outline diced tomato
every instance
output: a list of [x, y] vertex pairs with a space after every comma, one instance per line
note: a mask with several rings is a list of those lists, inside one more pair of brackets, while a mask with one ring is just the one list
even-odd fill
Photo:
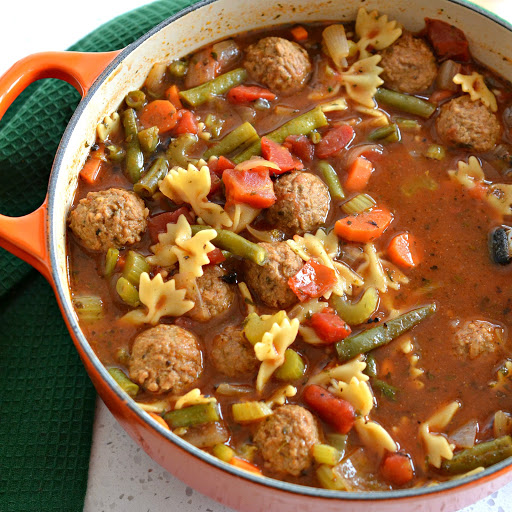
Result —
[[476, 199], [481, 200], [485, 199], [485, 198], [489, 192], [489, 187], [486, 183], [481, 182], [477, 183], [476, 183], [474, 187], [468, 189], [468, 194], [472, 197]]
[[302, 160], [309, 162], [313, 160], [314, 154], [314, 145], [306, 135], [289, 135], [285, 140], [284, 146], [286, 147], [293, 153]]
[[319, 415], [322, 420], [331, 425], [341, 434], [346, 434], [353, 428], [355, 417], [355, 411], [352, 405], [347, 401], [337, 397], [320, 386], [314, 384], [306, 387], [303, 392], [302, 396], [305, 402]]
[[194, 135], [198, 133], [198, 123], [196, 117], [190, 110], [184, 109], [177, 111], [180, 113], [180, 117], [173, 131], [173, 135], [177, 135], [189, 133]]
[[295, 41], [300, 42], [307, 40], [309, 36], [307, 31], [304, 27], [299, 25], [300, 26], [296, 26], [290, 30], [291, 33]]
[[223, 174], [223, 180], [225, 187], [227, 203], [244, 203], [257, 208], [266, 208], [274, 204], [276, 200], [273, 185], [268, 168], [256, 167], [252, 169], [244, 170], [226, 169]]
[[384, 479], [392, 484], [400, 486], [407, 484], [414, 478], [414, 470], [412, 462], [408, 455], [399, 453], [389, 453], [384, 459], [381, 465], [381, 472]]
[[219, 248], [215, 248], [207, 254], [208, 258], [209, 258], [210, 264], [217, 264], [221, 263], [226, 260], [226, 259], [222, 252]]
[[336, 275], [333, 269], [319, 263], [310, 258], [304, 265], [301, 270], [288, 280], [288, 285], [297, 296], [301, 302], [311, 298], [316, 298], [321, 296], [333, 288], [337, 281]]
[[354, 129], [349, 125], [339, 125], [331, 128], [325, 133], [320, 141], [316, 146], [316, 153], [317, 157], [322, 159], [336, 155], [351, 142], [354, 136]]
[[153, 216], [148, 219], [148, 229], [152, 243], [158, 243], [158, 234], [166, 232], [166, 227], [168, 223], [176, 223], [180, 215], [184, 214], [189, 223], [193, 224], [195, 220], [195, 216], [187, 207], [183, 206], [172, 212], [165, 212]]
[[256, 86], [252, 86], [240, 85], [230, 89], [226, 96], [228, 100], [232, 103], [237, 104], [248, 103], [254, 101], [258, 99], [264, 99], [270, 101], [274, 100], [277, 96], [269, 90], [262, 87]]
[[208, 166], [210, 170], [217, 174], [218, 176], [222, 177], [224, 170], [229, 169], [234, 169], [235, 165], [232, 161], [227, 158], [223, 156], [217, 158], [212, 156], [208, 162]]
[[261, 139], [261, 150], [263, 158], [279, 166], [280, 168], [280, 172], [273, 169], [270, 171], [274, 174], [280, 174], [295, 169], [301, 170], [304, 167], [302, 163], [296, 159], [294, 159], [289, 150], [285, 147], [264, 136]]
[[210, 191], [208, 195], [208, 196], [212, 196], [213, 195], [219, 191], [222, 185], [222, 181], [218, 174], [213, 171], [213, 170], [209, 168], [211, 182]]
[[468, 62], [471, 58], [469, 50], [469, 44], [464, 34], [461, 30], [450, 24], [440, 20], [425, 18], [427, 36], [437, 55], [442, 60], [451, 59], [457, 61]]
[[346, 322], [341, 319], [336, 313], [323, 311], [315, 313], [312, 315], [309, 323], [319, 337], [327, 343], [331, 344], [341, 340], [347, 337], [351, 333], [351, 329]]

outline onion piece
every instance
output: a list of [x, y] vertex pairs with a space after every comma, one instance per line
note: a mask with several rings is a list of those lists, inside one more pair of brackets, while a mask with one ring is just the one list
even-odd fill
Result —
[[322, 34], [324, 43], [328, 53], [338, 69], [344, 68], [348, 65], [346, 57], [349, 55], [350, 50], [344, 27], [342, 24], [335, 24], [327, 27]]
[[164, 86], [163, 81], [166, 71], [167, 67], [167, 63], [155, 63], [148, 74], [144, 84], [150, 94], [158, 95], [163, 87]]
[[382, 145], [378, 144], [363, 144], [352, 147], [346, 155], [345, 159], [347, 168], [360, 156], [364, 153], [370, 152], [374, 152], [382, 154], [383, 149]]
[[443, 90], [447, 90], [455, 92], [459, 89], [459, 86], [453, 82], [454, 76], [459, 73], [461, 69], [461, 65], [451, 60], [447, 60], [440, 66], [436, 80], [436, 85], [439, 89]]
[[500, 410], [495, 413], [493, 427], [493, 433], [496, 438], [512, 434], [512, 416]]
[[280, 170], [279, 166], [276, 164], [260, 157], [252, 157], [251, 159], [247, 160], [236, 165], [235, 169], [239, 171], [243, 171], [248, 170], [259, 167], [265, 167], [271, 169]]
[[453, 443], [458, 447], [463, 448], [470, 448], [474, 446], [478, 429], [478, 422], [475, 420], [471, 420], [453, 432], [449, 437], [449, 441]]
[[219, 395], [226, 396], [235, 396], [246, 395], [254, 392], [253, 388], [247, 385], [235, 385], [227, 383], [222, 383], [217, 386], [216, 391]]
[[220, 42], [213, 45], [212, 49], [212, 53], [214, 57], [221, 67], [221, 69], [228, 66], [233, 64], [238, 58], [240, 54], [240, 50], [236, 42], [232, 39], [228, 39]]
[[252, 234], [257, 240], [264, 242], [275, 242], [284, 240], [286, 234], [276, 229], [269, 231], [264, 231], [258, 230], [248, 225], [246, 228], [248, 232]]

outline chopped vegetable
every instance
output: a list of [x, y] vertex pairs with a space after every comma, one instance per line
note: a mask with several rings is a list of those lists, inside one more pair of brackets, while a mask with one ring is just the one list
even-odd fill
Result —
[[376, 202], [372, 197], [367, 194], [358, 194], [345, 203], [341, 207], [342, 211], [350, 215], [353, 215], [365, 212], [370, 210], [376, 206]]
[[368, 136], [368, 140], [372, 142], [378, 141], [383, 142], [389, 143], [394, 142], [398, 142], [401, 137], [397, 124], [393, 123], [388, 125], [378, 128], [372, 132]]
[[114, 379], [121, 389], [127, 393], [131, 398], [135, 398], [139, 390], [139, 386], [131, 381], [120, 368], [109, 368], [108, 372]]
[[362, 156], [358, 156], [350, 165], [345, 183], [345, 189], [352, 191], [360, 191], [365, 189], [374, 170], [373, 164], [368, 160]]
[[232, 413], [234, 421], [241, 423], [245, 423], [259, 421], [273, 414], [272, 410], [265, 402], [255, 401], [250, 401], [248, 402], [236, 403], [232, 405]]
[[166, 232], [167, 224], [172, 223], [172, 224], [176, 223], [180, 215], [185, 215], [190, 225], [195, 221], [195, 217], [187, 207], [183, 206], [172, 212], [166, 212], [152, 216], [148, 220], [148, 230], [153, 243], [158, 243], [158, 234]]
[[308, 162], [312, 161], [314, 154], [314, 146], [307, 135], [291, 135], [285, 138], [284, 145], [288, 149], [302, 160]]
[[140, 90], [135, 90], [128, 93], [125, 98], [126, 103], [129, 108], [140, 109], [144, 104], [146, 100], [146, 96], [144, 92]]
[[127, 304], [133, 307], [137, 307], [140, 303], [139, 294], [137, 288], [129, 281], [124, 277], [120, 277], [116, 283], [116, 290], [120, 298]]
[[313, 446], [313, 456], [315, 460], [318, 464], [325, 464], [329, 466], [335, 466], [340, 461], [342, 457], [342, 453], [338, 451], [335, 447], [325, 444], [320, 443]]
[[235, 451], [230, 447], [224, 444], [216, 444], [212, 449], [213, 454], [218, 458], [223, 461], [229, 463], [231, 460], [235, 455]]
[[210, 264], [217, 264], [221, 263], [226, 260], [226, 258], [223, 253], [219, 248], [215, 248], [207, 254], [209, 261]]
[[333, 288], [337, 282], [336, 274], [333, 269], [319, 263], [310, 258], [304, 265], [300, 271], [288, 280], [288, 284], [293, 291], [297, 296], [301, 302], [313, 298], [320, 297]]
[[351, 302], [344, 297], [333, 295], [330, 300], [333, 307], [341, 318], [351, 325], [356, 325], [361, 324], [369, 319], [372, 314], [376, 311], [379, 303], [379, 294], [376, 288], [371, 287], [367, 288], [358, 302]]
[[309, 35], [308, 36], [308, 31], [302, 26], [298, 25], [298, 26], [293, 27], [290, 31], [295, 41], [300, 42], [302, 42], [308, 39]]
[[172, 103], [177, 110], [181, 109], [184, 107], [183, 106], [180, 99], [179, 92], [180, 92], [178, 87], [175, 83], [166, 90], [164, 95], [166, 99]]
[[105, 160], [105, 146], [101, 143], [98, 148], [90, 153], [85, 163], [80, 172], [80, 177], [86, 182], [90, 184], [94, 184], [100, 175], [101, 167], [102, 162]]
[[293, 157], [287, 148], [277, 143], [266, 137], [261, 137], [261, 151], [263, 158], [278, 165], [280, 169], [280, 171], [273, 170], [273, 174], [279, 174], [296, 169], [300, 170], [304, 167], [301, 162], [293, 158]]
[[351, 330], [347, 323], [340, 318], [336, 313], [327, 311], [314, 313], [312, 316], [309, 323], [319, 337], [326, 343], [331, 344], [346, 338], [351, 332]]
[[345, 198], [345, 195], [342, 187], [337, 173], [333, 167], [326, 161], [320, 161], [317, 166], [324, 180], [328, 187], [331, 198], [337, 200], [341, 200]]
[[177, 123], [175, 127], [172, 131], [173, 135], [178, 136], [182, 134], [189, 134], [196, 135], [199, 130], [199, 126], [195, 115], [189, 110], [185, 109], [179, 110], [180, 116]]
[[448, 59], [452, 59], [457, 61], [468, 62], [470, 59], [469, 44], [463, 32], [459, 29], [441, 20], [425, 18], [427, 36], [435, 51], [438, 57], [443, 60]]
[[379, 103], [381, 102], [402, 111], [422, 117], [427, 118], [431, 117], [436, 109], [435, 105], [420, 98], [402, 93], [386, 89], [381, 87], [376, 91], [375, 98]]
[[100, 297], [91, 295], [82, 295], [80, 296], [73, 297], [73, 304], [76, 311], [80, 319], [87, 322], [99, 320], [103, 315], [103, 303]]
[[441, 160], [445, 158], [446, 154], [444, 147], [436, 144], [431, 144], [427, 149], [424, 155], [428, 158], [436, 160]]
[[228, 93], [226, 97], [232, 103], [236, 104], [240, 104], [247, 103], [255, 101], [259, 99], [263, 99], [268, 101], [272, 101], [277, 97], [274, 93], [269, 90], [262, 87], [256, 86], [252, 86], [238, 85], [240, 86], [233, 87]]
[[112, 247], [107, 250], [105, 261], [105, 268], [104, 275], [109, 278], [113, 273], [117, 264], [119, 256], [119, 250]]
[[372, 379], [372, 387], [380, 391], [380, 393], [388, 399], [392, 401], [396, 401], [396, 396], [398, 391], [397, 388], [382, 380], [378, 379]]
[[198, 141], [197, 135], [186, 133], [180, 135], [175, 139], [170, 142], [166, 152], [166, 156], [169, 162], [169, 167], [175, 166], [186, 167], [189, 161], [189, 157], [188, 154]]
[[178, 122], [180, 115], [173, 104], [167, 100], [154, 100], [146, 105], [142, 110], [139, 116], [139, 121], [144, 128], [148, 128], [156, 126], [161, 134], [169, 132], [175, 127]]
[[153, 127], [147, 128], [138, 132], [138, 137], [140, 146], [143, 151], [147, 153], [153, 153], [156, 149], [158, 145], [159, 141], [159, 131], [158, 127], [154, 126]]
[[393, 216], [386, 208], [377, 208], [370, 211], [355, 215], [348, 216], [336, 221], [334, 231], [339, 237], [352, 242], [369, 242], [381, 236], [393, 220]]
[[346, 488], [342, 478], [336, 474], [331, 466], [325, 464], [318, 467], [316, 471], [316, 475], [318, 480], [323, 488], [333, 490], [346, 490]]
[[236, 456], [231, 459], [230, 464], [238, 468], [261, 476], [262, 474], [261, 470], [255, 465], [239, 457], [236, 457]]
[[149, 273], [150, 267], [143, 255], [131, 250], [127, 253], [125, 261], [125, 265], [123, 269], [123, 277], [127, 279], [130, 283], [136, 286], [139, 284], [141, 274], [144, 272]]
[[133, 190], [138, 194], [144, 197], [151, 197], [157, 190], [159, 181], [164, 178], [168, 171], [168, 161], [163, 157], [158, 157], [152, 164], [146, 173], [141, 178], [138, 182], [134, 184]]
[[323, 159], [337, 155], [351, 142], [354, 137], [354, 129], [349, 125], [344, 124], [342, 125], [334, 126], [325, 133], [319, 143], [317, 144], [315, 149], [317, 157]]
[[285, 360], [282, 366], [279, 367], [274, 374], [275, 378], [279, 380], [290, 382], [294, 381], [300, 378], [304, 375], [305, 371], [305, 364], [301, 356], [297, 352], [293, 350], [288, 348], [285, 352]]
[[137, 123], [134, 109], [128, 109], [123, 112], [122, 117], [123, 127], [124, 125], [126, 148], [126, 157], [124, 161], [126, 174], [132, 183], [136, 183], [140, 178], [143, 170], [144, 158], [143, 154], [141, 150], [137, 134], [138, 134]]
[[219, 413], [217, 404], [213, 402], [209, 402], [207, 403], [199, 404], [168, 412], [164, 415], [164, 419], [171, 429], [182, 427], [188, 427], [202, 424], [210, 422], [215, 422], [221, 420]]
[[411, 459], [407, 455], [399, 453], [388, 453], [385, 457], [381, 465], [381, 472], [384, 479], [394, 485], [402, 486], [410, 482], [414, 476], [414, 470]]
[[350, 51], [344, 27], [342, 24], [333, 24], [324, 29], [322, 33], [323, 41], [328, 54], [332, 59], [338, 69], [342, 69], [348, 65], [347, 60]]
[[261, 167], [244, 171], [233, 169], [228, 169], [223, 172], [223, 181], [225, 186], [226, 200], [228, 204], [244, 203], [256, 208], [267, 208], [274, 204], [276, 200], [273, 183], [270, 177], [269, 170]]
[[418, 265], [421, 260], [421, 254], [418, 242], [414, 236], [408, 233], [403, 233], [393, 237], [388, 246], [387, 253], [392, 262], [400, 266], [408, 268], [412, 268]]
[[204, 158], [208, 159], [212, 156], [218, 156], [230, 154], [238, 148], [242, 148], [256, 141], [259, 141], [259, 137], [254, 127], [249, 122], [245, 122], [233, 130], [220, 141], [218, 142], [204, 153]]

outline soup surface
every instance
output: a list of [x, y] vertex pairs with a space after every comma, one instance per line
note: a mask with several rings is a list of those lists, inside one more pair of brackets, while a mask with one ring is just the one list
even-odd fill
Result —
[[263, 475], [301, 484], [341, 490], [379, 490], [422, 485], [482, 469], [512, 455], [512, 362], [509, 333], [512, 316], [512, 286], [509, 218], [512, 213], [510, 85], [472, 58], [463, 32], [441, 21], [427, 20], [423, 33], [412, 34], [392, 20], [361, 8], [354, 23], [293, 26], [245, 34], [210, 46], [180, 60], [154, 65], [142, 89], [128, 94], [119, 110], [98, 126], [97, 142], [83, 168], [69, 223], [69, 282], [81, 327], [101, 361], [131, 398], [165, 427], [230, 464]]

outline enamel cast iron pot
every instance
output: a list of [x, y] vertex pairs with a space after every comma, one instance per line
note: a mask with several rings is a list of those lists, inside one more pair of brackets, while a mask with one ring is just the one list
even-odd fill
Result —
[[387, 492], [341, 492], [305, 487], [249, 474], [225, 463], [187, 443], [164, 429], [124, 395], [94, 353], [81, 331], [71, 303], [66, 262], [66, 219], [76, 188], [79, 171], [95, 138], [95, 126], [107, 115], [115, 111], [128, 92], [139, 88], [154, 63], [179, 58], [211, 42], [251, 29], [263, 28], [277, 24], [329, 20], [353, 21], [361, 3], [369, 10], [376, 8], [414, 32], [423, 29], [425, 17], [442, 19], [463, 29], [469, 41], [473, 56], [512, 82], [512, 64], [506, 56], [512, 54], [512, 25], [468, 2], [460, 0], [330, 0], [326, 1], [296, 0], [208, 0], [198, 3], [165, 21], [134, 43], [119, 52], [101, 53], [43, 53], [27, 57], [16, 64], [0, 80], [0, 117], [20, 92], [32, 82], [41, 78], [59, 78], [67, 81], [77, 88], [83, 97], [64, 134], [54, 162], [46, 198], [42, 206], [33, 213], [21, 218], [0, 217], [0, 245], [32, 265], [46, 277], [54, 288], [61, 310], [80, 356], [100, 396], [131, 437], [158, 463], [189, 485], [219, 501], [240, 511], [278, 510], [283, 511], [395, 511], [401, 508], [411, 511], [444, 511], [457, 510], [489, 494], [505, 484], [512, 476], [512, 463], [504, 461], [476, 475], [430, 487]]

